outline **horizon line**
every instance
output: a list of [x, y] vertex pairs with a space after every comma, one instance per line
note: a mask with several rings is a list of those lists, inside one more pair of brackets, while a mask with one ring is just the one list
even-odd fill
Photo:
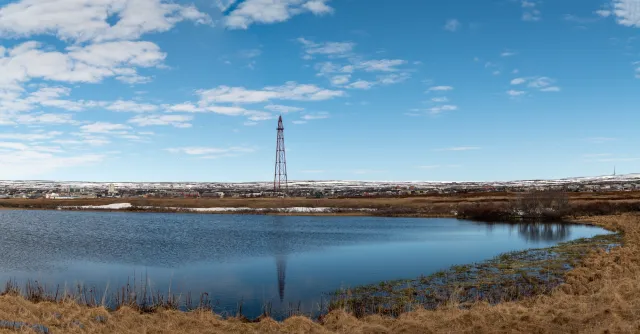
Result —
[[[498, 182], [514, 182], [537, 181], [556, 181], [574, 179], [582, 179], [608, 177], [613, 178], [621, 178], [626, 176], [639, 175], [640, 173], [627, 173], [627, 174], [586, 176], [580, 176], [557, 178], [520, 179], [500, 181], [499, 180], [479, 181], [468, 180], [462, 181], [444, 181], [414, 180], [410, 181], [388, 180], [365, 180], [345, 179], [341, 180], [337, 179], [317, 180], [312, 179], [290, 180], [289, 183], [300, 182], [356, 182], [403, 183], [475, 183]], [[78, 183], [82, 182], [91, 183], [212, 183], [231, 184], [254, 183], [271, 183], [274, 181], [98, 181], [76, 180], [63, 180], [41, 179], [15, 179], [11, 180], [0, 180], [0, 182], [56, 182], [60, 183], [67, 182]]]

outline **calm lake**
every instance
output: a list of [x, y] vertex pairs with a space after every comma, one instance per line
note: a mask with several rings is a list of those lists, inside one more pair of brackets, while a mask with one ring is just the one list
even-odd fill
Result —
[[23, 284], [28, 278], [52, 286], [59, 285], [72, 287], [78, 282], [103, 292], [108, 285], [112, 291], [125, 285], [128, 279], [147, 277], [155, 291], [191, 292], [197, 300], [201, 292], [207, 292], [219, 311], [235, 312], [239, 301], [243, 301], [245, 316], [258, 316], [264, 303], [271, 301], [275, 312], [288, 308], [290, 303], [301, 305], [303, 311], [309, 312], [316, 308], [322, 295], [340, 288], [429, 274], [454, 265], [482, 261], [504, 252], [549, 246], [560, 242], [607, 233], [604, 229], [589, 226], [546, 224], [487, 224], [451, 219], [380, 218], [366, 217], [311, 217], [232, 215], [38, 211], [0, 211], [0, 284], [12, 278]]

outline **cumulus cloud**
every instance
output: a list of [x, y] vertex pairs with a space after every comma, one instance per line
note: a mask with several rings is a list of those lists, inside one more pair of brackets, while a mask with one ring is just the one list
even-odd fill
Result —
[[261, 90], [252, 90], [240, 87], [219, 86], [215, 88], [206, 90], [198, 90], [197, 93], [200, 97], [200, 105], [209, 105], [215, 103], [227, 103], [248, 104], [266, 102], [274, 100], [313, 101], [317, 101], [326, 100], [343, 96], [345, 91], [324, 89], [312, 84], [301, 84], [291, 81], [281, 86], [271, 86], [265, 87]]
[[[75, 42], [119, 40], [134, 40], [147, 33], [168, 31], [181, 21], [191, 21], [202, 24], [211, 24], [211, 18], [194, 7], [176, 4], [165, 0], [104, 0], [94, 1], [72, 0], [23, 0], [12, 3], [0, 8], [0, 36], [11, 37], [28, 37], [34, 35], [49, 34], [57, 37], [62, 40]], [[112, 25], [107, 21], [111, 17], [118, 17], [117, 22]]]
[[330, 0], [246, 0], [242, 2], [233, 10], [225, 16], [223, 22], [226, 27], [230, 29], [246, 29], [253, 24], [270, 24], [283, 22], [288, 20], [294, 16], [305, 13], [311, 13], [315, 15], [322, 15], [331, 13], [334, 10], [326, 4]]
[[400, 70], [396, 67], [405, 64], [408, 62], [406, 60], [396, 59], [382, 59], [380, 60], [371, 60], [359, 62], [357, 66], [368, 72], [392, 72]]
[[0, 70], [3, 74], [0, 78], [0, 88], [13, 89], [21, 89], [21, 84], [34, 79], [38, 79], [74, 83], [97, 83], [108, 77], [116, 77], [120, 79], [138, 76], [136, 67], [155, 67], [160, 66], [166, 56], [157, 45], [151, 42], [139, 41], [120, 41], [80, 46], [71, 46], [66, 48], [65, 52], [51, 51], [39, 42], [29, 41], [18, 45], [9, 50], [8, 54], [0, 58]]
[[640, 27], [640, 1], [636, 0], [613, 0], [600, 10], [596, 11], [597, 14], [603, 17], [614, 17], [618, 24], [629, 27]]

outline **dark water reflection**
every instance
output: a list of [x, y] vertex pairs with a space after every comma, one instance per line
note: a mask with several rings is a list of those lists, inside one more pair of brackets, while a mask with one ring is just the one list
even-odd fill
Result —
[[480, 261], [504, 252], [535, 247], [544, 247], [564, 241], [606, 233], [603, 229], [586, 226], [551, 224], [485, 224], [449, 219], [423, 219], [348, 217], [316, 217], [123, 213], [36, 211], [0, 211], [0, 280], [15, 279], [22, 282], [31, 278], [50, 284], [72, 285], [77, 282], [103, 290], [108, 285], [113, 288], [124, 285], [132, 275], [148, 277], [154, 289], [187, 292], [208, 292], [223, 310], [234, 312], [240, 299], [244, 302], [244, 311], [249, 316], [257, 316], [265, 303], [272, 302], [275, 311], [300, 302], [303, 310], [309, 311], [316, 307], [322, 293], [345, 287], [428, 274], [454, 265]]

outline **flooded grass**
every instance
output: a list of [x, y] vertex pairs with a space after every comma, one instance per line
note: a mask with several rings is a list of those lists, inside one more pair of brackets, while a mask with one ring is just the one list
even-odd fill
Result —
[[449, 269], [413, 279], [389, 281], [347, 289], [338, 290], [331, 295], [327, 311], [344, 310], [358, 317], [375, 314], [395, 316], [420, 308], [433, 309], [445, 306], [449, 307], [468, 308], [476, 302], [486, 302], [490, 304], [512, 301], [543, 294], [547, 294], [564, 282], [564, 274], [579, 265], [583, 258], [592, 251], [602, 249], [608, 252], [611, 248], [621, 246], [622, 236], [619, 232], [586, 239], [579, 239], [559, 244], [553, 247], [505, 253], [487, 261], [471, 264], [453, 266]]

